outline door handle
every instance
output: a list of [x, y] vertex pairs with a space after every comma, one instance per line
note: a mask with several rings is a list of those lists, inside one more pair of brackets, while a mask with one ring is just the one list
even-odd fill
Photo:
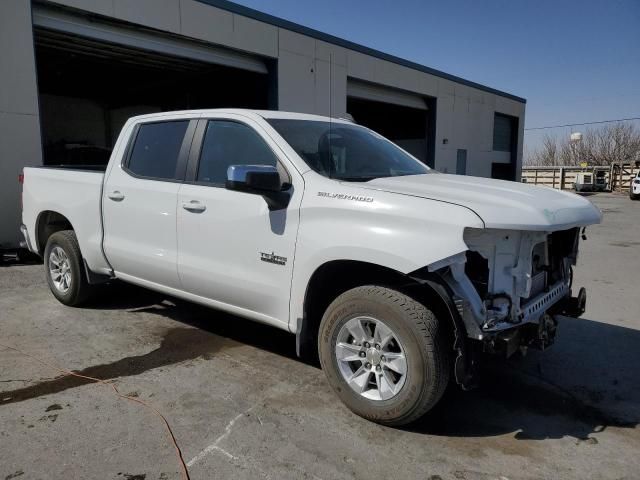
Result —
[[115, 201], [122, 201], [125, 197], [126, 196], [119, 191], [112, 191], [107, 194], [108, 198]]
[[186, 210], [195, 213], [200, 213], [205, 211], [206, 210], [206, 206], [198, 201], [196, 200], [192, 200], [189, 202], [183, 202], [182, 207]]

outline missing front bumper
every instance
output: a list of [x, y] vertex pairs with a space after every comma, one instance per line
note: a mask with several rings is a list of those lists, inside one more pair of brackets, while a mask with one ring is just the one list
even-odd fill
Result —
[[546, 312], [553, 310], [556, 305], [562, 304], [567, 298], [570, 298], [570, 287], [564, 282], [558, 282], [545, 292], [538, 295], [517, 310], [517, 312], [510, 318], [509, 313], [505, 312], [504, 318], [495, 318], [487, 320], [482, 326], [482, 330], [486, 334], [496, 333], [504, 330], [508, 330], [518, 326], [532, 323], [537, 324]]
[[551, 311], [555, 314], [576, 318], [580, 317], [584, 313], [586, 309], [587, 294], [585, 288], [581, 287], [577, 296], [574, 297], [570, 296], [566, 297], [562, 300], [552, 307]]
[[567, 296], [555, 304], [539, 317], [536, 323], [529, 322], [500, 331], [486, 338], [485, 343], [486, 350], [494, 354], [503, 355], [508, 358], [519, 350], [530, 348], [545, 350], [551, 346], [555, 341], [559, 321], [562, 316], [577, 318], [584, 313], [586, 305], [586, 290], [581, 288], [577, 296]]

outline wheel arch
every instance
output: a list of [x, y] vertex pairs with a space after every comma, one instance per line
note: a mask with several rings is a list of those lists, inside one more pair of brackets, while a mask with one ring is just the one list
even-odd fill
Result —
[[333, 260], [320, 265], [311, 276], [304, 295], [303, 317], [299, 319], [296, 328], [296, 348], [299, 356], [313, 362], [317, 362], [317, 338], [321, 319], [330, 303], [339, 295], [346, 291], [359, 286], [373, 284], [388, 287], [399, 291], [424, 304], [439, 318], [444, 318], [450, 341], [451, 350], [457, 354], [455, 372], [456, 380], [462, 385], [466, 384], [468, 375], [463, 368], [466, 364], [466, 330], [453, 303], [452, 294], [447, 286], [437, 274], [422, 271], [416, 276], [400, 272], [384, 266], [366, 262], [350, 260]]
[[75, 230], [73, 226], [66, 216], [58, 212], [50, 210], [44, 210], [38, 216], [36, 222], [36, 239], [35, 237], [37, 252], [43, 257], [46, 244], [50, 236], [59, 231], [66, 230]]

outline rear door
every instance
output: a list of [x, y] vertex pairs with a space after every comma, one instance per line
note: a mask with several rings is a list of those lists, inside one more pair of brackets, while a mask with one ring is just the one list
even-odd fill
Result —
[[[178, 254], [179, 272], [184, 290], [213, 301], [221, 307], [265, 322], [283, 326], [288, 323], [289, 301], [296, 238], [299, 219], [299, 205], [303, 191], [302, 180], [286, 162], [283, 152], [256, 122], [246, 118], [230, 116], [200, 120], [194, 139], [186, 180], [180, 189], [178, 197]], [[287, 208], [270, 212], [265, 199], [258, 195], [228, 190], [224, 186], [229, 165], [270, 165], [279, 167], [283, 181], [290, 184], [291, 200]]]
[[197, 120], [186, 117], [163, 121], [153, 121], [139, 124], [135, 127], [121, 163], [112, 167], [104, 184], [103, 199], [104, 237], [103, 243], [106, 256], [118, 277], [133, 281], [139, 280], [173, 288], [180, 288], [177, 270], [176, 206], [178, 190], [184, 178], [189, 149]]

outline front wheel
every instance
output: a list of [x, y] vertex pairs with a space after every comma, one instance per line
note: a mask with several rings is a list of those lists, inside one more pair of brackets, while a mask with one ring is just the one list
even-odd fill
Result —
[[446, 342], [447, 337], [444, 326], [434, 314], [422, 304], [395, 290], [378, 286], [363, 286], [347, 291], [334, 300], [326, 311], [321, 322], [318, 342], [320, 361], [331, 386], [346, 406], [360, 416], [385, 425], [399, 426], [413, 422], [430, 410], [442, 397], [450, 377], [450, 355]]
[[62, 303], [69, 306], [76, 306], [81, 304], [90, 296], [92, 286], [88, 284], [83, 266], [83, 261], [78, 242], [74, 231], [70, 230], [55, 232], [49, 238], [46, 245], [44, 255], [44, 263], [47, 281], [54, 296]]

